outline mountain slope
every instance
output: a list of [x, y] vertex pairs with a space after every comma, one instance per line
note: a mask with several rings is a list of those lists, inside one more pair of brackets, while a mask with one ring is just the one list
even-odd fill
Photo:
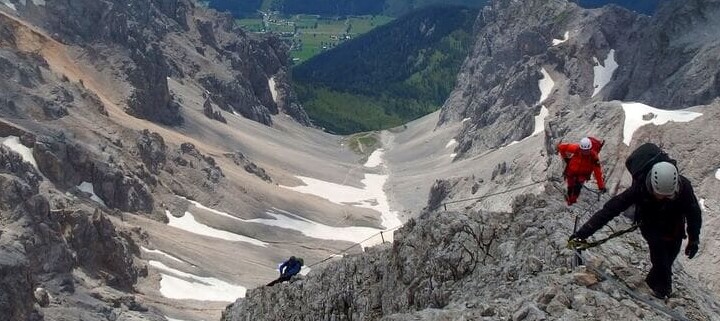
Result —
[[[253, 290], [226, 310], [224, 321], [233, 321], [262, 316], [273, 319], [433, 320], [437, 319], [538, 320], [666, 320], [670, 317], [623, 291], [626, 286], [648, 298], [643, 279], [649, 265], [648, 252], [639, 233], [626, 235], [584, 252], [590, 269], [569, 267], [574, 253], [564, 249], [576, 218], [582, 222], [612, 196], [631, 185], [623, 161], [634, 148], [647, 141], [663, 145], [692, 183], [704, 210], [700, 255], [691, 261], [681, 255], [674, 269], [674, 296], [665, 302], [654, 302], [690, 320], [720, 320], [718, 301], [720, 277], [716, 271], [720, 185], [717, 173], [720, 146], [714, 125], [720, 118], [719, 92], [714, 90], [718, 38], [712, 31], [720, 9], [716, 1], [671, 1], [653, 17], [643, 16], [615, 6], [588, 10], [563, 0], [522, 1], [498, 0], [482, 10], [477, 21], [474, 48], [461, 69], [455, 89], [440, 111], [380, 135], [391, 175], [387, 186], [394, 204], [413, 217], [394, 237], [393, 247], [373, 249], [363, 254], [350, 254], [291, 284]], [[558, 142], [576, 141], [589, 134], [606, 140], [601, 156], [610, 196], [583, 191], [579, 206], [568, 207], [563, 204], [562, 162], [554, 153]], [[632, 223], [620, 215], [609, 227], [598, 232], [596, 240]]]
[[[88, 1], [63, 4], [14, 3], [13, 7], [0, 4], [0, 167], [0, 299], [0, 320], [144, 320], [163, 321], [167, 315], [182, 319], [216, 319], [224, 305], [241, 295], [237, 290], [230, 299], [194, 289], [192, 299], [167, 293], [167, 281], [190, 286], [221, 285], [235, 289], [262, 284], [274, 275], [277, 260], [291, 253], [301, 253], [310, 260], [349, 243], [346, 239], [326, 244], [319, 238], [249, 220], [271, 219], [270, 210], [287, 209], [324, 228], [363, 227], [374, 232], [380, 224], [379, 212], [313, 199], [276, 185], [293, 186], [301, 182], [295, 175], [303, 174], [358, 185], [363, 176], [346, 173], [361, 157], [341, 147], [341, 140], [302, 125], [308, 118], [294, 100], [286, 78], [287, 48], [274, 37], [249, 36], [234, 27], [228, 17], [199, 8], [189, 1], [137, 1], [118, 3]], [[246, 221], [210, 212], [189, 200], [234, 213]], [[330, 213], [344, 213], [340, 223]], [[175, 270], [167, 273], [158, 262]], [[312, 165], [323, 163], [322, 171]]]
[[294, 68], [292, 77], [300, 100], [307, 109], [315, 123], [333, 132], [345, 133], [393, 127], [436, 110], [446, 98], [453, 86], [456, 73], [469, 48], [471, 25], [476, 12], [465, 7], [426, 7], [321, 54]]

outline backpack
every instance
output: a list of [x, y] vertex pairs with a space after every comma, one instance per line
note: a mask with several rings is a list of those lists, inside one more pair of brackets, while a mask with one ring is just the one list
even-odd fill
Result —
[[633, 183], [638, 182], [643, 182], [647, 174], [656, 163], [663, 162], [669, 162], [676, 166], [677, 166], [676, 161], [670, 158], [669, 155], [656, 145], [651, 143], [645, 143], [634, 150], [626, 160], [625, 165], [632, 176], [633, 180]]
[[592, 146], [591, 150], [597, 154], [598, 155], [599, 155], [601, 150], [604, 145], [605, 141], [591, 136], [588, 137], [592, 144]]

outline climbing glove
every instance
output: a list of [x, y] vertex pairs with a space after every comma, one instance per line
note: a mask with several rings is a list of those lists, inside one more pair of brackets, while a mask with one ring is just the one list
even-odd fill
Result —
[[567, 245], [567, 249], [580, 249], [584, 248], [587, 244], [586, 240], [582, 238], [576, 237], [574, 235], [569, 238]]
[[699, 247], [699, 242], [695, 240], [690, 240], [686, 246], [685, 251], [686, 256], [690, 259], [694, 258], [698, 251]]

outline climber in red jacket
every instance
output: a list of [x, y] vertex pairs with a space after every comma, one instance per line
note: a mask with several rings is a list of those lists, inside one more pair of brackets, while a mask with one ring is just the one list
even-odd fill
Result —
[[566, 163], [564, 174], [567, 184], [567, 194], [566, 199], [568, 206], [576, 203], [584, 183], [594, 174], [600, 192], [605, 194], [606, 190], [602, 171], [598, 154], [603, 144], [603, 142], [593, 137], [586, 137], [581, 139], [579, 144], [560, 143], [557, 147], [557, 151]]

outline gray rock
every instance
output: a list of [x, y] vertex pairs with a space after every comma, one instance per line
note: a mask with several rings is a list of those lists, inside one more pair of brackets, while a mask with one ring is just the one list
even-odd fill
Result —
[[268, 175], [264, 168], [258, 166], [253, 162], [248, 159], [245, 155], [238, 151], [239, 152], [225, 154], [225, 156], [231, 158], [236, 165], [241, 166], [249, 173], [254, 175], [267, 182], [272, 182], [272, 178]]
[[33, 280], [28, 268], [28, 262], [23, 253], [24, 252], [19, 244], [15, 243], [12, 247], [0, 247], [0, 286], [3, 290], [0, 293], [0, 318], [4, 320], [27, 320], [34, 313], [32, 287]]
[[[610, 282], [597, 280], [598, 286], [590, 288], [574, 284], [572, 275], [557, 273], [538, 273], [523, 267], [528, 256], [545, 257], [545, 271], [553, 271], [567, 266], [572, 254], [566, 256], [555, 246], [554, 238], [566, 238], [560, 230], [571, 229], [571, 222], [561, 217], [570, 214], [562, 201], [546, 201], [547, 196], [522, 195], [515, 201], [512, 213], [472, 212], [427, 212], [419, 218], [408, 221], [404, 227], [395, 232], [392, 248], [369, 248], [363, 254], [349, 255], [314, 270], [306, 278], [292, 283], [250, 290], [246, 297], [229, 306], [223, 314], [223, 321], [292, 319], [299, 320], [477, 320], [488, 314], [494, 320], [575, 320], [591, 318], [602, 320], [636, 319], [639, 312], [649, 319], [663, 319], [663, 315], [642, 305], [634, 306], [620, 303], [631, 298], [623, 294], [616, 298], [610, 294], [619, 290]], [[696, 318], [705, 320], [718, 313], [717, 309], [696, 302], [709, 297], [707, 292], [682, 291], [683, 304]], [[513, 256], [503, 256], [500, 245], [511, 242], [516, 244]], [[593, 254], [601, 257], [614, 250], [613, 244], [608, 243], [602, 248], [594, 249]], [[614, 264], [627, 267], [630, 263], [620, 260]], [[511, 273], [514, 278], [504, 278]]]
[[136, 142], [139, 154], [143, 162], [150, 172], [157, 175], [161, 169], [165, 166], [167, 155], [167, 147], [162, 136], [157, 133], [144, 130], [141, 133]]
[[114, 227], [104, 213], [96, 209], [93, 215], [83, 211], [64, 212], [60, 224], [66, 232], [65, 237], [70, 246], [75, 252], [79, 265], [97, 273], [97, 278], [104, 278], [108, 285], [127, 290], [131, 289], [137, 278], [138, 270], [134, 268], [131, 249], [138, 247], [118, 235]]
[[135, 63], [135, 68], [128, 71], [128, 79], [135, 88], [128, 100], [128, 105], [127, 112], [137, 117], [143, 118], [168, 125], [176, 125], [181, 124], [183, 120], [179, 112], [179, 104], [174, 102], [170, 94], [167, 82], [168, 72], [168, 68], [161, 50], [157, 44], [145, 45], [141, 42], [133, 50], [131, 56]]
[[43, 136], [38, 138], [33, 154], [38, 164], [40, 171], [53, 182], [61, 187], [70, 188], [77, 186], [83, 181], [92, 183], [96, 194], [110, 207], [133, 212], [140, 211], [148, 213], [154, 209], [154, 199], [148, 187], [133, 173], [123, 169], [114, 164], [107, 163], [85, 149], [82, 145], [70, 143], [62, 136], [56, 137]]
[[42, 307], [46, 307], [48, 306], [50, 302], [50, 298], [48, 292], [43, 288], [36, 288], [33, 294], [34, 294], [35, 302], [36, 302]]
[[203, 114], [207, 117], [211, 119], [216, 120], [223, 123], [227, 123], [227, 121], [222, 115], [220, 111], [215, 111], [212, 106], [211, 99], [207, 98], [204, 103], [203, 106]]

